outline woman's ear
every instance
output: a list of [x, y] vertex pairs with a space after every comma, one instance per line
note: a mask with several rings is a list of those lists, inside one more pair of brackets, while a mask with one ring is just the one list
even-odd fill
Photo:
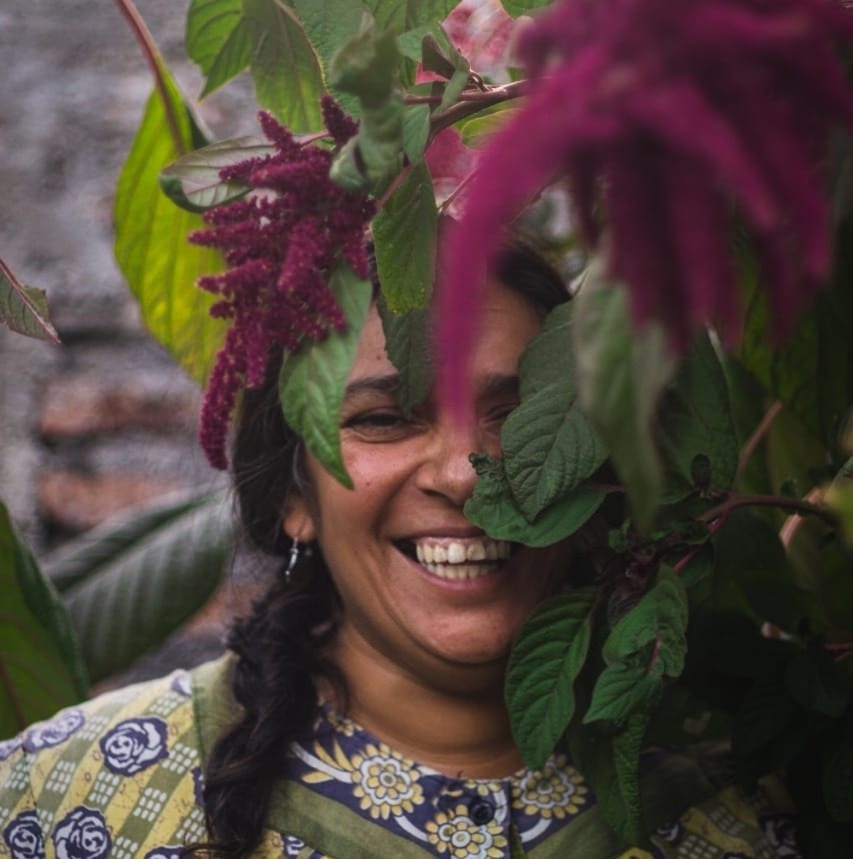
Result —
[[317, 530], [307, 503], [302, 495], [298, 495], [289, 499], [282, 517], [282, 528], [289, 537], [296, 538], [301, 542], [306, 543], [314, 541], [317, 535]]

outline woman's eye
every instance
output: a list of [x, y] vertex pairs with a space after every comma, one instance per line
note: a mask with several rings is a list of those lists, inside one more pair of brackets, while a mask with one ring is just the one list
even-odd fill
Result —
[[406, 418], [401, 412], [384, 410], [382, 411], [373, 411], [357, 414], [345, 420], [342, 424], [343, 428], [353, 430], [363, 435], [370, 435], [381, 436], [401, 433], [414, 426], [415, 422]]

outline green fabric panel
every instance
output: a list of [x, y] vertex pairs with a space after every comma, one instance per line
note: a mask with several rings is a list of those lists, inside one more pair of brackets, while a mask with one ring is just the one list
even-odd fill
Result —
[[239, 708], [231, 692], [231, 674], [236, 658], [230, 651], [215, 661], [206, 663], [191, 671], [195, 720], [198, 729], [199, 747], [202, 768], [206, 771], [209, 754], [216, 740], [226, 727], [233, 723], [238, 716]]
[[565, 857], [582, 857], [590, 859], [599, 859], [616, 855], [622, 847], [622, 842], [603, 820], [599, 807], [595, 805], [590, 809], [581, 813], [574, 821], [535, 847], [527, 851], [528, 859], [565, 859]]
[[394, 835], [382, 828], [382, 823], [365, 820], [359, 814], [314, 793], [309, 789], [296, 783], [279, 783], [274, 790], [267, 822], [269, 828], [297, 837], [317, 851], [328, 856], [349, 859], [432, 859], [434, 853], [419, 846], [405, 838]]

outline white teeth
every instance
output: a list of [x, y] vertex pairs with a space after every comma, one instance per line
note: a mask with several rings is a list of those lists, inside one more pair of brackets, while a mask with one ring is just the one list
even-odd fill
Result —
[[487, 575], [495, 570], [495, 567], [478, 564], [459, 564], [455, 565], [437, 564], [424, 564], [423, 566], [431, 573], [437, 577], [449, 580], [454, 580], [458, 581], [472, 579]]
[[462, 544], [454, 542], [449, 544], [447, 548], [447, 562], [451, 564], [462, 564], [467, 558], [466, 548]]
[[424, 565], [443, 564], [458, 566], [471, 562], [502, 560], [509, 558], [511, 551], [510, 543], [506, 541], [496, 541], [486, 538], [482, 540], [453, 541], [445, 544], [423, 541], [415, 543], [416, 553], [418, 561]]

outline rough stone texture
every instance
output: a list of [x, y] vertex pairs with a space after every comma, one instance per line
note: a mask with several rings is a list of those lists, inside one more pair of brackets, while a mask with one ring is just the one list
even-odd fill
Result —
[[[24, 283], [45, 288], [62, 345], [56, 346], [0, 330], [0, 495], [36, 555], [43, 558], [85, 529], [174, 489], [220, 485], [223, 477], [208, 467], [195, 439], [199, 392], [141, 327], [138, 311], [115, 264], [112, 249], [112, 200], [115, 183], [153, 84], [144, 59], [115, 3], [90, 0], [4, 0], [0, 8], [0, 49], [5, 65], [0, 81], [0, 255]], [[198, 622], [179, 632], [162, 653], [150, 658], [134, 677], [156, 674], [178, 663], [192, 663], [218, 650], [222, 627], [235, 605], [246, 603], [238, 575], [236, 585], [225, 587]], [[185, 93], [194, 96], [201, 87], [196, 69], [185, 59], [182, 42], [188, 0], [135, 0]], [[252, 103], [243, 84], [210, 97], [199, 111], [216, 138], [255, 131]]]

